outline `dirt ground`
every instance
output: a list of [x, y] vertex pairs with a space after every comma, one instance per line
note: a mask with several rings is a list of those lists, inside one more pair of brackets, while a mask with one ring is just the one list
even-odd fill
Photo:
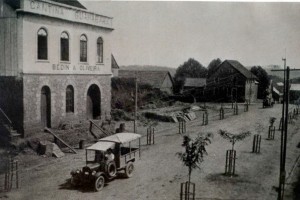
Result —
[[[200, 111], [196, 114], [201, 117], [194, 121], [187, 123], [187, 131], [189, 135], [194, 136], [201, 132], [210, 132], [214, 134], [213, 142], [207, 148], [208, 154], [201, 165], [201, 170], [194, 170], [192, 174], [192, 180], [196, 185], [196, 198], [203, 200], [240, 200], [244, 199], [255, 200], [271, 200], [276, 199], [277, 193], [275, 189], [278, 185], [280, 148], [280, 133], [277, 129], [281, 115], [281, 105], [276, 105], [272, 108], [262, 109], [261, 104], [251, 105], [248, 112], [239, 111], [239, 115], [227, 114], [224, 120], [210, 120], [208, 125], [202, 127], [202, 117]], [[21, 165], [21, 185], [19, 189], [15, 189], [8, 193], [0, 193], [0, 199], [44, 200], [48, 199], [67, 200], [97, 199], [108, 200], [162, 200], [166, 199], [175, 200], [179, 199], [180, 183], [187, 181], [188, 177], [188, 172], [186, 167], [182, 165], [175, 153], [182, 151], [182, 137], [178, 132], [178, 125], [174, 123], [160, 123], [156, 131], [155, 145], [145, 146], [146, 140], [144, 136], [142, 140], [142, 154], [141, 159], [135, 162], [135, 173], [130, 179], [118, 178], [108, 183], [100, 193], [88, 188], [72, 188], [69, 183], [71, 169], [81, 168], [85, 163], [84, 150], [78, 150], [78, 154], [67, 153], [65, 157], [59, 158], [44, 158], [40, 156], [28, 154], [23, 155], [21, 160], [31, 159], [33, 164]], [[287, 173], [286, 199], [293, 199], [293, 191], [300, 165], [294, 165], [299, 155], [300, 150], [297, 146], [300, 140], [299, 128], [300, 124], [298, 119], [294, 125], [290, 125], [288, 138], [287, 163], [286, 169]], [[220, 137], [217, 133], [219, 129], [224, 129], [232, 133], [239, 133], [243, 131], [251, 131], [252, 135], [243, 141], [236, 143], [235, 148], [237, 152], [236, 169], [237, 176], [233, 177], [224, 176], [226, 150], [231, 148], [231, 144]], [[251, 154], [253, 137], [257, 133], [262, 134], [261, 154]], [[266, 140], [270, 117], [276, 117], [276, 131], [275, 140]], [[144, 135], [146, 128], [139, 127], [139, 132]], [[132, 129], [128, 123], [127, 128]]]

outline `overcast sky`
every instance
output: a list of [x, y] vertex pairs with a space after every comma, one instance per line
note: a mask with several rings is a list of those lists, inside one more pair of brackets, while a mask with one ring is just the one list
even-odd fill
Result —
[[113, 40], [113, 53], [119, 65], [129, 65], [134, 64], [167, 66], [176, 68], [189, 58], [194, 58], [206, 67], [213, 58], [230, 59], [234, 59], [239, 61], [246, 66], [275, 64], [279, 65], [283, 65], [282, 58], [285, 54], [286, 48], [287, 65], [296, 68], [300, 68], [300, 3], [240, 3], [218, 2], [130, 2], [102, 2], [88, 1], [80, 0], [89, 10], [113, 17], [113, 24], [115, 29], [112, 34]]

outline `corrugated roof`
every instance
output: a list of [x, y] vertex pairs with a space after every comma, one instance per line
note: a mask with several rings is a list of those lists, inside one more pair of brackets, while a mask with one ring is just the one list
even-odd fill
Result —
[[133, 78], [137, 77], [138, 81], [139, 82], [151, 85], [152, 86], [155, 88], [160, 88], [163, 83], [163, 82], [168, 75], [173, 83], [173, 80], [169, 72], [167, 71], [147, 71], [129, 70], [119, 70], [119, 77], [128, 78]]
[[247, 78], [251, 79], [252, 78], [256, 79], [258, 78], [245, 67], [239, 62], [235, 60], [226, 60], [223, 62], [228, 62], [228, 63], [242, 74]]
[[49, 0], [52, 1], [64, 4], [75, 7], [83, 9], [87, 9], [77, 0]]
[[290, 91], [300, 91], [300, 84], [291, 84]]
[[184, 86], [187, 87], [202, 87], [206, 85], [206, 78], [187, 78], [186, 77]]

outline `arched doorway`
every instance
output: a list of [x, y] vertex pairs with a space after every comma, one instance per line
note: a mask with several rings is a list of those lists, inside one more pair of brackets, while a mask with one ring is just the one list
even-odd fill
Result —
[[101, 99], [100, 90], [98, 86], [94, 84], [90, 86], [87, 93], [87, 118], [90, 119], [96, 119], [100, 118], [101, 114], [101, 107], [100, 109]]
[[43, 127], [51, 127], [51, 95], [50, 88], [47, 86], [43, 86], [41, 90], [41, 123]]

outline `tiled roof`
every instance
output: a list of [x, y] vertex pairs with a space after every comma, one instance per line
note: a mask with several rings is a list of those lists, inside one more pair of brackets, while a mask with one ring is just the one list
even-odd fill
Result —
[[239, 62], [235, 60], [226, 60], [223, 62], [227, 62], [233, 67], [237, 70], [243, 75], [247, 78], [249, 79], [253, 78], [251, 79], [256, 79], [258, 78]]
[[206, 85], [206, 78], [187, 78], [186, 77], [184, 86], [187, 87], [202, 87]]
[[77, 0], [49, 0], [52, 1], [64, 4], [75, 7], [83, 9], [87, 9]]
[[133, 78], [137, 77], [138, 81], [139, 82], [143, 83], [148, 84], [155, 88], [159, 88], [162, 86], [163, 82], [168, 75], [173, 83], [173, 80], [169, 72], [167, 71], [147, 71], [129, 70], [119, 70], [119, 77], [128, 78]]

